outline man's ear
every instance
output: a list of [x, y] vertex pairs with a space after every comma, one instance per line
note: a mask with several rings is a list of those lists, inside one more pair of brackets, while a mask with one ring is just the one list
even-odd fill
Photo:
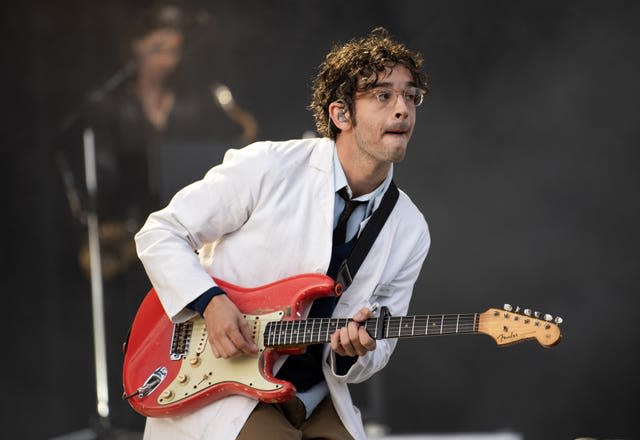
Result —
[[329, 106], [329, 116], [336, 127], [341, 130], [345, 130], [351, 126], [351, 121], [347, 107], [344, 101], [339, 100], [332, 102]]

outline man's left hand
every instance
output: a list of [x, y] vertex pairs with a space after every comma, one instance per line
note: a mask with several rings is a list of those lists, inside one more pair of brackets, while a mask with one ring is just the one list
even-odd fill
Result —
[[361, 324], [367, 320], [373, 317], [373, 312], [366, 307], [359, 310], [353, 317], [351, 321], [349, 321], [348, 325], [334, 332], [331, 337], [331, 347], [333, 351], [342, 356], [361, 356], [376, 348], [376, 341], [367, 332]]

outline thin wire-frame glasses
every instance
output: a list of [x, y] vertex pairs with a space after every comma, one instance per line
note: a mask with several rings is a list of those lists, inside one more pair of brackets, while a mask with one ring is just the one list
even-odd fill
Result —
[[381, 106], [385, 107], [396, 100], [398, 96], [402, 96], [406, 104], [411, 106], [418, 107], [421, 105], [424, 99], [425, 91], [416, 87], [410, 86], [401, 91], [397, 91], [391, 88], [377, 87], [361, 93], [369, 94], [375, 98]]

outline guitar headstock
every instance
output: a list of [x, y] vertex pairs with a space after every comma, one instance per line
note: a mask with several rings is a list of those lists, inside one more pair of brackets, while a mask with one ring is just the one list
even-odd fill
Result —
[[530, 339], [536, 339], [543, 347], [547, 348], [555, 345], [560, 342], [561, 334], [559, 326], [562, 322], [562, 318], [558, 317], [554, 317], [548, 314], [543, 315], [539, 312], [526, 309], [520, 311], [519, 307], [514, 308], [508, 304], [505, 304], [504, 309], [489, 309], [485, 312], [480, 314], [478, 331], [492, 337], [498, 345], [506, 345], [518, 343]]

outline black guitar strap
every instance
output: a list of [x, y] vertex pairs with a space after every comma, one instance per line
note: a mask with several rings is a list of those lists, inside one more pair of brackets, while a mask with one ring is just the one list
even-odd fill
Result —
[[356, 242], [350, 254], [343, 262], [338, 272], [336, 279], [336, 292], [340, 293], [350, 286], [357, 272], [367, 256], [381, 230], [394, 207], [399, 197], [399, 191], [393, 179], [384, 195], [380, 205], [374, 212]]

